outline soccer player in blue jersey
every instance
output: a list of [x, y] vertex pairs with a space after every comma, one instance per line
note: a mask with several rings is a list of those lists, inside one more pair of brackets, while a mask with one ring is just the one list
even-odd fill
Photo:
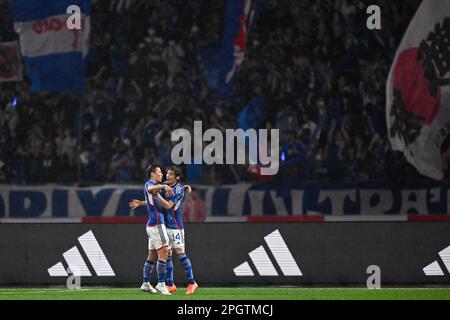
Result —
[[[166, 282], [169, 292], [174, 292], [177, 290], [173, 280], [173, 271], [172, 250], [174, 250], [183, 266], [186, 275], [188, 279], [188, 287], [186, 293], [189, 295], [194, 293], [198, 287], [198, 285], [195, 281], [193, 274], [191, 263], [185, 252], [184, 224], [182, 218], [182, 209], [185, 196], [185, 188], [189, 194], [190, 192], [190, 186], [182, 186], [179, 181], [183, 175], [180, 167], [172, 166], [167, 169], [166, 177], [168, 186], [173, 190], [173, 194], [165, 193], [165, 198], [161, 193], [157, 195], [157, 199], [166, 210], [165, 220], [169, 238], [169, 248], [166, 272]], [[146, 201], [134, 200], [130, 203], [130, 207], [134, 209], [142, 205], [146, 205]]]
[[169, 248], [166, 272], [166, 283], [168, 286], [169, 292], [174, 292], [177, 290], [173, 280], [173, 271], [172, 250], [174, 250], [179, 260], [183, 266], [185, 274], [188, 280], [188, 285], [186, 293], [189, 295], [194, 293], [198, 287], [198, 285], [195, 281], [190, 260], [185, 252], [185, 247], [184, 226], [182, 216], [182, 209], [185, 198], [185, 192], [184, 188], [179, 181], [182, 177], [182, 171], [180, 167], [176, 166], [170, 166], [167, 170], [166, 176], [167, 184], [174, 190], [172, 195], [166, 193], [164, 198], [162, 194], [158, 194], [157, 197], [161, 204], [166, 210], [165, 218], [167, 230], [169, 237]]
[[[146, 292], [156, 293], [158, 291], [164, 295], [170, 295], [165, 282], [166, 264], [168, 253], [169, 239], [165, 225], [164, 208], [158, 199], [158, 195], [163, 189], [168, 196], [173, 196], [173, 191], [169, 186], [161, 184], [163, 174], [160, 166], [156, 165], [150, 165], [147, 169], [147, 175], [149, 179], [145, 184], [144, 193], [149, 216], [146, 228], [149, 240], [148, 245], [149, 255], [144, 265], [143, 276], [143, 283], [140, 289]], [[155, 266], [155, 260], [157, 260], [156, 267], [158, 279], [158, 283], [155, 290], [149, 281], [152, 271]]]

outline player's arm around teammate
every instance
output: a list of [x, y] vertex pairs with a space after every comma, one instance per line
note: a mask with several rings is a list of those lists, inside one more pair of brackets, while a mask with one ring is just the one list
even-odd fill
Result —
[[159, 184], [159, 185], [148, 186], [147, 190], [148, 188], [149, 193], [154, 194], [155, 194], [160, 191], [164, 190], [168, 196], [172, 196], [173, 194], [173, 190], [167, 185], [163, 184]]
[[[133, 200], [129, 202], [129, 207], [133, 210], [134, 210], [141, 206], [146, 206], [147, 204], [148, 203], [144, 200], [133, 199]], [[185, 191], [189, 193], [189, 195], [192, 191], [192, 187], [189, 185], [184, 185], [183, 187]]]

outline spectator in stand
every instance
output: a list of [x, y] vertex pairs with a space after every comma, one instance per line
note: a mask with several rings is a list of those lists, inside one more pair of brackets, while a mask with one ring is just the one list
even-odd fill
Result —
[[287, 142], [289, 134], [292, 134], [292, 131], [298, 130], [299, 126], [298, 116], [294, 109], [294, 107], [291, 103], [287, 103], [285, 108], [281, 108], [281, 110], [277, 113], [276, 120], [276, 128], [280, 128], [280, 144], [282, 145]]
[[43, 151], [42, 162], [42, 166], [43, 170], [42, 175], [42, 181], [51, 182], [59, 182], [59, 175], [58, 177], [59, 170], [59, 163], [54, 148], [53, 143], [47, 142], [44, 147]]
[[289, 178], [300, 179], [300, 171], [304, 168], [301, 168], [301, 164], [304, 159], [306, 155], [307, 141], [305, 141], [305, 135], [310, 134], [307, 132], [301, 135], [303, 139], [302, 143], [297, 140], [295, 131], [289, 131], [287, 139], [287, 143], [282, 147], [281, 152], [281, 163], [280, 168], [286, 178], [291, 177]]
[[75, 137], [73, 137], [71, 130], [67, 128], [64, 132], [64, 138], [62, 141], [60, 151], [60, 156], [61, 161], [67, 163], [70, 168], [74, 168], [75, 164], [75, 160], [77, 148], [77, 141]]
[[334, 141], [329, 145], [328, 150], [327, 158], [328, 166], [328, 173], [329, 177], [333, 180], [340, 180], [344, 178], [344, 151], [346, 144], [344, 136], [341, 131], [337, 131], [334, 137]]
[[127, 145], [123, 142], [118, 142], [116, 148], [116, 153], [112, 156], [108, 180], [113, 181], [119, 183], [128, 183], [133, 182], [133, 174], [135, 165], [135, 161], [134, 156], [132, 152]]
[[130, 50], [125, 38], [119, 37], [116, 43], [113, 44], [110, 50], [110, 57], [111, 65], [116, 76], [121, 77], [125, 76], [128, 70], [128, 65], [130, 54]]
[[22, 185], [26, 183], [27, 171], [27, 156], [25, 151], [22, 146], [17, 146], [16, 151], [12, 157], [10, 163], [10, 169], [9, 167], [10, 174], [9, 178], [12, 184]]

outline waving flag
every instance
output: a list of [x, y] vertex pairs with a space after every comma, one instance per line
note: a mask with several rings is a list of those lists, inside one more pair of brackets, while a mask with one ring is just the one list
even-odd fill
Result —
[[[90, 26], [90, 0], [11, 0], [10, 5], [15, 23], [14, 27], [20, 38], [21, 53], [23, 57], [27, 73], [32, 82], [32, 91], [48, 90], [53, 91], [64, 91], [69, 90], [78, 95], [83, 95], [85, 80], [85, 58], [88, 52], [88, 42]], [[65, 23], [70, 16], [67, 12], [67, 8], [73, 5], [80, 7], [81, 29], [70, 30]]]
[[241, 67], [244, 60], [245, 52], [247, 47], [248, 35], [258, 11], [261, 0], [228, 0], [225, 15], [225, 19], [223, 35], [220, 48], [199, 48], [197, 58], [199, 66], [209, 85], [217, 90], [222, 97], [230, 92], [233, 78]]
[[415, 15], [409, 26], [397, 51], [390, 73], [387, 84], [387, 99], [386, 114], [389, 138], [394, 150], [402, 151], [409, 162], [416, 167], [420, 173], [434, 179], [439, 180], [443, 178], [441, 154], [441, 146], [450, 131], [450, 0], [424, 0]]

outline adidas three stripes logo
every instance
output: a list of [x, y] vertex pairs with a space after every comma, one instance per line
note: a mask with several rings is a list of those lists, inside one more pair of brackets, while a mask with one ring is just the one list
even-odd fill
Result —
[[[302, 273], [299, 268], [287, 246], [278, 229], [264, 237], [264, 239], [284, 276], [302, 276]], [[263, 245], [262, 245], [249, 253], [250, 258], [260, 276], [277, 276], [279, 275], [268, 254]], [[255, 276], [248, 262], [247, 261], [233, 269], [235, 275], [239, 277], [244, 276]]]
[[[89, 231], [78, 238], [80, 244], [97, 276], [116, 276], [101, 248], [92, 231]], [[63, 256], [71, 272], [75, 276], [83, 276], [90, 277], [92, 275], [81, 254], [76, 245], [70, 249], [63, 253]], [[62, 262], [59, 262], [48, 269], [48, 272], [51, 277], [57, 277], [62, 276], [66, 277], [69, 275], [64, 267]]]
[[[437, 260], [426, 266], [423, 270], [426, 276], [445, 276], [444, 272], [441, 268]], [[448, 272], [450, 273], [450, 246], [445, 249], [439, 252], [439, 256]]]

